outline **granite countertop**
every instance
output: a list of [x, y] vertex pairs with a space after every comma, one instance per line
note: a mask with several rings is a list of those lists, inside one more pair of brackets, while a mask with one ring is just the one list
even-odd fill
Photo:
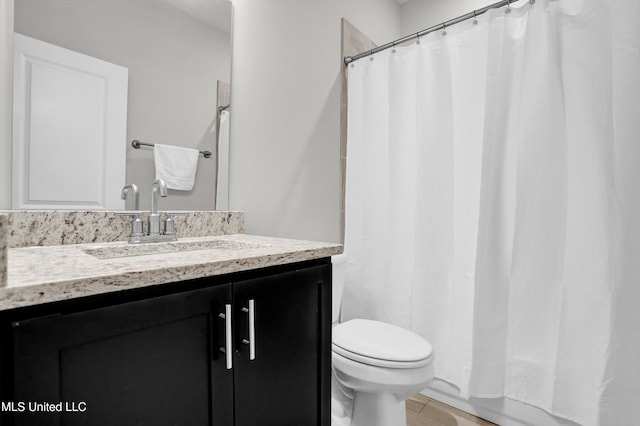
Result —
[[243, 234], [182, 238], [176, 242], [134, 245], [124, 242], [25, 247], [8, 249], [7, 287], [0, 289], [0, 311], [44, 303], [141, 287], [248, 270], [327, 257], [341, 253], [343, 247], [338, 244], [286, 239]]

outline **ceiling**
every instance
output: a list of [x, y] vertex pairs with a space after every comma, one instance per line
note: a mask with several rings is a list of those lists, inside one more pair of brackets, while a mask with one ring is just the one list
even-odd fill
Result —
[[231, 14], [232, 6], [230, 0], [158, 0], [162, 3], [173, 8], [177, 9], [194, 18], [227, 33], [230, 33], [231, 27]]
[[[162, 3], [175, 9], [177, 9], [198, 20], [214, 27], [226, 33], [230, 33], [231, 27], [231, 15], [232, 5], [230, 0], [158, 0]], [[403, 5], [412, 0], [395, 0], [399, 5]]]

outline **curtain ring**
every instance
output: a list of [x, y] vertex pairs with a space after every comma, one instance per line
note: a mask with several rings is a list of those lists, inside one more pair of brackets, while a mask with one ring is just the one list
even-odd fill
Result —
[[475, 25], [479, 24], [478, 23], [476, 12], [476, 10], [473, 10], [473, 14], [474, 18], [473, 23]]
[[511, 0], [506, 0], [508, 1], [507, 6], [506, 10], [505, 8], [505, 13], [511, 13], [511, 11], [510, 4]]
[[442, 36], [446, 36], [447, 34], [446, 27], [445, 23], [442, 23], [442, 33], [441, 31]]
[[416, 35], [416, 44], [420, 44], [420, 32], [417, 32]]
[[392, 53], [395, 53], [396, 51], [396, 47], [395, 49], [396, 43], [396, 41], [393, 41], [392, 44]]

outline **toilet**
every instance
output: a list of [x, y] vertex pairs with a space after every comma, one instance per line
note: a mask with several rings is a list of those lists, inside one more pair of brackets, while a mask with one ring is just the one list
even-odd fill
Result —
[[332, 426], [406, 426], [405, 401], [411, 396], [424, 389], [433, 377], [433, 350], [428, 341], [413, 332], [391, 324], [365, 319], [352, 319], [343, 323], [338, 323], [342, 293], [345, 280], [346, 258], [342, 255], [332, 257], [333, 269], [333, 285], [332, 372]]

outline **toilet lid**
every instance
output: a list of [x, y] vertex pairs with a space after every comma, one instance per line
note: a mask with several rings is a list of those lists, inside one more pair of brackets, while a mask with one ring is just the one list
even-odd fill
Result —
[[362, 357], [378, 360], [389, 361], [393, 363], [412, 363], [425, 360], [431, 356], [433, 351], [429, 342], [415, 333], [394, 325], [377, 321], [362, 319], [354, 319], [335, 326], [332, 331], [332, 344], [340, 349], [339, 354], [355, 359], [349, 353], [356, 355], [358, 361], [362, 361]]

